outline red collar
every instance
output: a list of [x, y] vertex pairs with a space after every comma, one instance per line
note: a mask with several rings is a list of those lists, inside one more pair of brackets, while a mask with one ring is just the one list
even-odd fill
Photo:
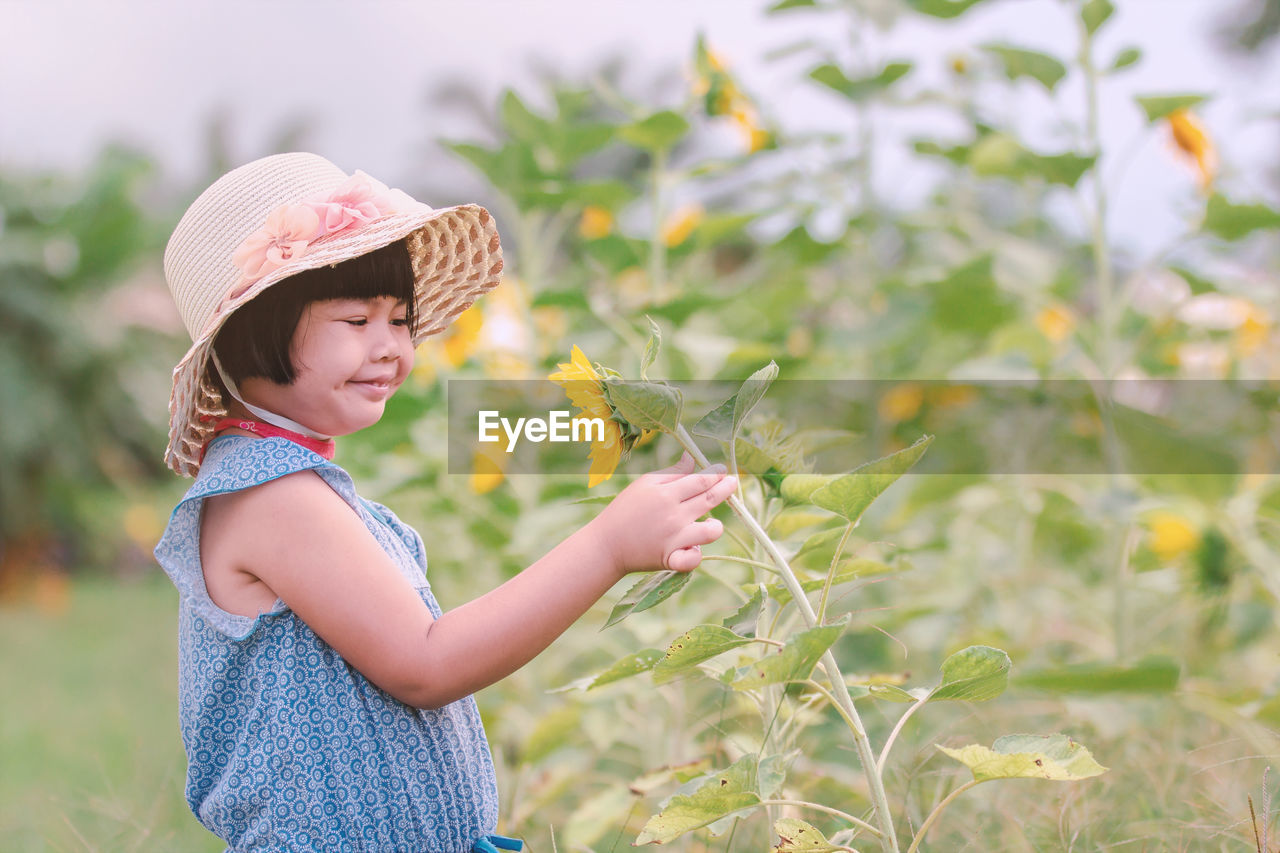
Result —
[[289, 430], [256, 421], [227, 417], [218, 421], [213, 430], [214, 436], [229, 429], [240, 429], [264, 438], [273, 437], [282, 437], [312, 451], [326, 460], [332, 460], [335, 454], [336, 446], [333, 439], [317, 439]]

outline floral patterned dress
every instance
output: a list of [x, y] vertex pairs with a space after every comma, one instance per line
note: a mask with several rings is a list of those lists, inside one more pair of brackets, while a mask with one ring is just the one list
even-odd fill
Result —
[[498, 805], [492, 758], [474, 699], [469, 697], [433, 711], [406, 706], [368, 681], [278, 599], [269, 611], [252, 618], [223, 611], [208, 597], [200, 561], [200, 517], [205, 498], [245, 489], [297, 471], [313, 470], [349, 504], [438, 618], [442, 614], [425, 577], [426, 561], [421, 538], [386, 508], [358, 497], [346, 471], [284, 438], [254, 438], [230, 435], [213, 440], [194, 484], [176, 508], [154, 554], [179, 591], [179, 698], [181, 731], [188, 759], [186, 799], [199, 821], [236, 851], [434, 851], [459, 853], [483, 846], [496, 825]]

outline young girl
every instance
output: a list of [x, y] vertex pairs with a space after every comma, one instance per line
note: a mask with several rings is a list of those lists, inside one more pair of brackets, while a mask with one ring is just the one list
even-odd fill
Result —
[[720, 521], [697, 519], [730, 495], [737, 484], [720, 469], [696, 473], [687, 454], [674, 467], [644, 475], [623, 490], [599, 515], [505, 585], [444, 614], [425, 579], [427, 557], [421, 538], [384, 506], [359, 498], [349, 475], [333, 463], [334, 438], [373, 425], [410, 370], [417, 342], [441, 329], [498, 281], [502, 265], [499, 238], [488, 211], [473, 205], [433, 210], [359, 172], [350, 177], [319, 156], [289, 153], [256, 161], [220, 177], [185, 213], [165, 250], [165, 274], [194, 345], [174, 371], [168, 463], [196, 481], [174, 512], [155, 555], [180, 592], [180, 722], [188, 758], [187, 801], [201, 822], [236, 851], [481, 851], [520, 845], [495, 835], [497, 807], [493, 765], [472, 693], [512, 673], [540, 652], [629, 571], [693, 570], [701, 560], [699, 547], [720, 537]]

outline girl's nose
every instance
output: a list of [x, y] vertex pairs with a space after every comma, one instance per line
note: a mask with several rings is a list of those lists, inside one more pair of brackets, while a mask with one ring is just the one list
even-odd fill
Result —
[[399, 359], [401, 354], [397, 335], [398, 327], [389, 322], [381, 325], [381, 332], [374, 346], [372, 355], [375, 361], [394, 360]]

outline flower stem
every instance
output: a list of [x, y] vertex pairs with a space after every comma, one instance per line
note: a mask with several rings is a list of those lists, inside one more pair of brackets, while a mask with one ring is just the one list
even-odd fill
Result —
[[[832, 686], [832, 697], [851, 725], [855, 749], [865, 773], [880, 833], [881, 846], [885, 853], [899, 853], [891, 815], [883, 784], [869, 740], [833, 654], [828, 650], [822, 655], [821, 664]], [[776, 545], [735, 494], [726, 501], [772, 559], [808, 627], [818, 627], [818, 618], [801, 585], [786, 559]], [[678, 425], [674, 437], [702, 467], [709, 467], [709, 462], [683, 425]]]
[[782, 799], [761, 800], [760, 806], [791, 806], [811, 809], [832, 815], [879, 837], [880, 833], [876, 827], [865, 821], [839, 810], [812, 802]]
[[906, 853], [915, 853], [930, 827], [945, 808], [949, 804], [962, 793], [977, 785], [981, 781], [974, 779], [960, 786], [940, 802], [931, 812], [921, 826]]
[[878, 772], [883, 773], [889, 752], [897, 737], [908, 719], [921, 707], [925, 704], [925, 700], [918, 700], [906, 710], [895, 725], [882, 748], [877, 765]]

